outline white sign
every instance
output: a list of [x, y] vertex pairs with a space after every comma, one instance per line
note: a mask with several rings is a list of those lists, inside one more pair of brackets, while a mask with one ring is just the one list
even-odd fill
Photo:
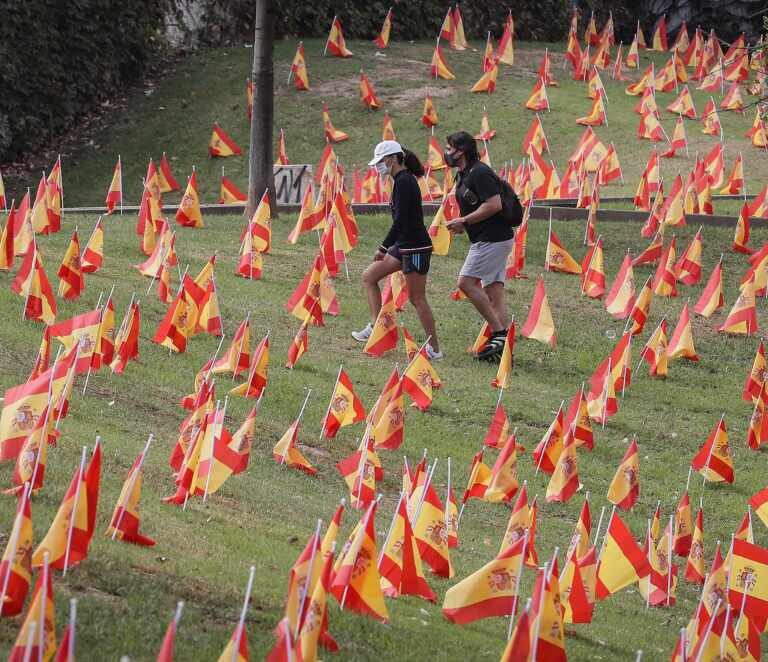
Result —
[[274, 166], [274, 180], [276, 200], [276, 204], [281, 205], [300, 205], [306, 190], [310, 185], [312, 174], [312, 166], [307, 164]]

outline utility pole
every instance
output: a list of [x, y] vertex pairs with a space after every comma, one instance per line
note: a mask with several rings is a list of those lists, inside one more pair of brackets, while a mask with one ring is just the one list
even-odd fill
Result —
[[249, 172], [247, 216], [252, 216], [265, 189], [269, 189], [272, 218], [276, 217], [276, 205], [274, 185], [272, 147], [274, 100], [273, 47], [274, 35], [274, 0], [255, 0], [255, 17], [252, 76], [254, 94], [252, 119], [250, 129]]

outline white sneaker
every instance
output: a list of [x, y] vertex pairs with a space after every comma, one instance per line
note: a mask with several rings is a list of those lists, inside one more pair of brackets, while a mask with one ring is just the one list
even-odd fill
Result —
[[444, 358], [444, 354], [440, 351], [435, 351], [430, 344], [426, 344], [426, 351], [428, 358], [432, 361], [442, 360]]
[[370, 321], [365, 328], [359, 331], [353, 331], [351, 334], [354, 339], [360, 342], [367, 342], [370, 337], [372, 333], [373, 327]]

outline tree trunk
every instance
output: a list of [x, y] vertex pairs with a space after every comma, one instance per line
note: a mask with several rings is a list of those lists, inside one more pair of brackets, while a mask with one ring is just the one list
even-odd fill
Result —
[[247, 216], [252, 216], [265, 190], [269, 188], [269, 194], [272, 218], [276, 217], [276, 205], [274, 184], [272, 151], [274, 88], [273, 57], [274, 23], [274, 0], [255, 0], [255, 20], [252, 75], [254, 92], [253, 111], [250, 133], [248, 197]]

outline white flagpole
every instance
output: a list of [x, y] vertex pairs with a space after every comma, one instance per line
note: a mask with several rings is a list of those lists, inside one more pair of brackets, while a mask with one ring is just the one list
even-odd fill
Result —
[[321, 542], [319, 537], [322, 524], [322, 519], [318, 519], [313, 539], [314, 543], [308, 568], [308, 572], [301, 590], [301, 596], [298, 611], [297, 623], [294, 635], [294, 639], [298, 639], [306, 597], [309, 593], [311, 585], [315, 559], [317, 551], [320, 546]]
[[49, 580], [49, 552], [45, 551], [43, 559], [42, 576], [42, 586], [40, 594], [40, 617], [38, 621], [41, 625], [38, 635], [38, 658], [39, 662], [43, 662], [45, 658], [44, 653], [45, 651], [46, 629], [45, 625], [47, 621], [46, 615], [47, 609], [48, 586]]
[[63, 577], [65, 577], [68, 569], [72, 540], [80, 492], [84, 476], [85, 465], [87, 450], [87, 446], [83, 446], [82, 451], [77, 483], [75, 491], [73, 504], [70, 513], [70, 518], [67, 537], [67, 544], [65, 550], [65, 554], [63, 570]]
[[232, 662], [237, 662], [239, 655], [242, 633], [251, 595], [255, 572], [255, 566], [251, 566], [243, 605], [235, 634], [235, 645], [232, 651]]
[[77, 599], [73, 598], [70, 601], [70, 610], [69, 621], [70, 633], [68, 645], [68, 660], [75, 660], [76, 629], [77, 607]]

